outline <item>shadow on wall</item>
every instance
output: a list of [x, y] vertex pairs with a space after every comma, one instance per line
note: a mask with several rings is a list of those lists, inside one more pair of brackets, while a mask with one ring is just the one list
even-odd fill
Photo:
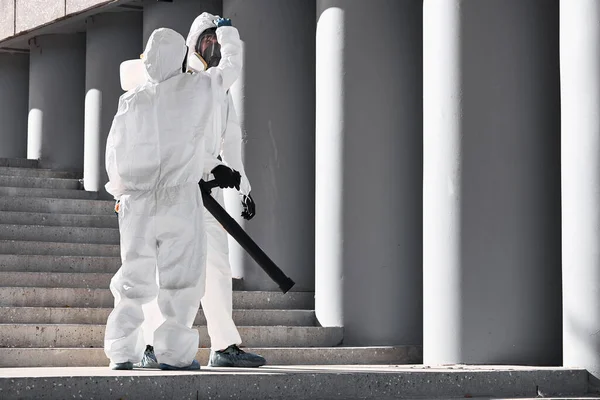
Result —
[[[241, 122], [244, 139], [245, 169], [252, 187], [252, 195], [257, 205], [257, 216], [244, 226], [248, 232], [281, 269], [296, 282], [295, 291], [314, 291], [314, 168], [315, 94], [314, 47], [316, 23], [315, 16], [315, 1], [289, 1], [255, 0], [249, 1], [230, 1], [224, 3], [224, 13], [239, 30], [245, 46], [244, 74], [241, 81], [231, 89]], [[233, 271], [243, 271], [245, 288], [252, 290], [278, 290], [251, 258], [234, 246], [231, 250]]]
[[[331, 70], [317, 71], [327, 89], [317, 87], [317, 96], [338, 115], [319, 114], [317, 146], [318, 174], [323, 171], [328, 179], [317, 184], [318, 271], [318, 279], [327, 280], [317, 295], [318, 314], [323, 316], [323, 324], [344, 324], [344, 345], [397, 345], [422, 343], [422, 168], [423, 161], [422, 64], [422, 1], [375, 0], [367, 3], [363, 1], [324, 0], [318, 2], [321, 12], [319, 25], [326, 24], [323, 35], [341, 35], [342, 44], [336, 43], [336, 38], [325, 37], [321, 57], [330, 57], [329, 45], [344, 58], [340, 61], [333, 56], [328, 62], [317, 61], [319, 66]], [[342, 12], [343, 26], [338, 26], [334, 14]], [[373, 9], [378, 11], [373, 26], [369, 20]], [[338, 301], [342, 303], [331, 308], [330, 303]], [[339, 77], [339, 84], [330, 84]], [[329, 88], [340, 93], [328, 93]]]
[[0, 121], [2, 121], [2, 130], [0, 130], [0, 158], [25, 158], [27, 153], [27, 122], [28, 100], [29, 74], [29, 56], [26, 54], [20, 54], [4, 53], [0, 52]]
[[83, 148], [85, 68], [86, 34], [68, 34], [44, 35], [31, 40], [30, 45], [30, 65], [29, 110], [31, 110], [29, 117], [34, 123], [28, 126], [28, 158], [40, 158], [40, 167], [69, 170], [82, 172], [83, 166]]
[[535, 0], [525, 1], [506, 1], [472, 2], [461, 10], [460, 33], [461, 106], [460, 227], [461, 302], [463, 334], [461, 338], [463, 363], [518, 363], [536, 365], [561, 365], [561, 270], [560, 143], [559, 41], [558, 1]]

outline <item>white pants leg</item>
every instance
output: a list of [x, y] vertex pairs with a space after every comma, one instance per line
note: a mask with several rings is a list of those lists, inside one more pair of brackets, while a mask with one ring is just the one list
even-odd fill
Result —
[[[175, 188], [164, 189], [157, 192], [157, 204], [156, 223], [158, 250], [157, 259], [159, 282], [158, 305], [165, 320], [154, 332], [154, 348], [158, 363], [164, 363], [177, 367], [189, 366], [194, 359], [199, 347], [199, 338], [198, 331], [192, 327], [204, 290], [206, 251], [206, 234], [204, 228], [203, 206], [200, 191], [196, 183]], [[153, 274], [149, 279], [155, 279]]]
[[[208, 333], [211, 341], [211, 349], [216, 350], [222, 350], [233, 344], [241, 345], [241, 338], [232, 317], [232, 275], [229, 257], [227, 233], [219, 223], [208, 211], [204, 209], [204, 214], [208, 241], [207, 246], [206, 282], [205, 294], [202, 300], [202, 308], [206, 317]], [[212, 190], [212, 196], [224, 207], [223, 191], [217, 188]]]
[[[211, 342], [211, 349], [216, 350], [222, 350], [232, 344], [241, 344], [241, 338], [232, 317], [232, 275], [229, 261], [227, 233], [211, 214], [204, 209], [205, 226], [207, 238], [206, 281], [204, 296], [202, 300], [202, 308], [207, 321], [207, 327]], [[165, 321], [160, 310], [156, 299], [143, 306], [145, 318], [142, 328], [146, 344], [154, 344], [154, 331]], [[224, 202], [222, 189], [217, 188], [212, 190], [213, 197], [223, 206]]]
[[[165, 320], [162, 314], [158, 305], [158, 299], [157, 297], [150, 302], [143, 305], [142, 307], [144, 315], [144, 321], [141, 327], [145, 344], [153, 345], [154, 341], [154, 332]], [[159, 278], [157, 269], [156, 275], [156, 279], [157, 285]]]
[[128, 195], [122, 197], [119, 216], [119, 222], [122, 265], [111, 281], [110, 288], [115, 299], [114, 308], [109, 317], [106, 326], [104, 346], [107, 357], [113, 362], [117, 363], [128, 362], [139, 362], [143, 354], [144, 343], [140, 328], [144, 319], [142, 305], [154, 299], [158, 293], [158, 289], [155, 277], [156, 271], [156, 243], [154, 225], [154, 193], [145, 193], [134, 197]]

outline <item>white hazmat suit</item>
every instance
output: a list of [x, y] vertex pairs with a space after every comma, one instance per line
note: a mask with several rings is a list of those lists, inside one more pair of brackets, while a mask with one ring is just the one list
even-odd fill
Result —
[[[229, 259], [228, 240], [227, 233], [217, 220], [206, 210], [204, 210], [205, 224], [207, 236], [206, 285], [202, 305], [213, 350], [222, 350], [233, 344], [240, 345], [242, 340], [232, 317], [232, 274]], [[203, 174], [203, 180], [212, 180], [211, 170], [220, 164], [225, 164], [241, 174], [240, 195], [249, 195], [251, 188], [242, 161], [242, 133], [230, 92], [220, 92], [215, 94], [215, 103], [210, 121], [205, 132], [205, 155]], [[205, 65], [195, 52], [195, 45], [202, 32], [215, 27], [214, 21], [220, 17], [204, 12], [194, 20], [186, 41], [188, 48], [188, 68], [194, 72], [203, 73]], [[146, 319], [142, 327], [147, 344], [155, 343], [154, 330], [163, 322], [157, 302], [152, 302], [144, 306]], [[121, 79], [124, 90], [144, 81], [140, 74], [140, 68], [135, 59], [122, 63], [121, 72]], [[225, 208], [222, 188], [215, 188], [210, 194]], [[222, 59], [219, 66], [208, 69], [205, 73], [211, 74], [221, 68], [226, 60]], [[227, 45], [219, 40], [223, 48]]]
[[206, 239], [201, 195], [198, 186], [204, 167], [204, 134], [211, 120], [216, 98], [222, 96], [239, 75], [241, 68], [241, 47], [237, 29], [230, 27], [217, 28], [217, 35], [223, 44], [222, 53], [223, 63], [210, 74], [189, 74], [180, 72], [186, 49], [183, 37], [170, 29], [157, 29], [150, 37], [143, 55], [146, 82], [122, 95], [107, 141], [106, 164], [109, 180], [105, 189], [120, 201], [119, 220], [122, 265], [111, 281], [110, 287], [115, 299], [115, 307], [108, 319], [105, 336], [105, 353], [113, 363], [139, 362], [142, 357], [145, 346], [141, 328], [144, 318], [142, 306], [156, 299], [164, 322], [154, 332], [154, 348], [159, 362], [176, 367], [187, 367], [194, 359], [199, 345], [198, 332], [191, 328], [204, 290]]
[[[206, 209], [204, 213], [207, 236], [206, 289], [201, 302], [207, 322], [207, 327], [213, 350], [221, 350], [233, 344], [241, 345], [241, 338], [232, 318], [232, 274], [229, 259], [228, 238], [227, 233], [220, 224]], [[211, 180], [210, 171], [222, 162], [241, 174], [240, 195], [249, 195], [251, 188], [242, 161], [242, 133], [232, 98], [229, 91], [219, 102], [213, 113], [212, 130], [208, 129], [205, 134], [205, 143], [204, 180]], [[204, 13], [195, 19], [190, 29], [186, 42], [188, 49], [188, 67], [197, 71], [202, 70], [196, 61], [197, 56], [194, 52], [195, 45], [200, 35], [206, 30], [213, 27], [209, 21], [219, 17]], [[225, 208], [223, 190], [215, 187], [210, 194]]]

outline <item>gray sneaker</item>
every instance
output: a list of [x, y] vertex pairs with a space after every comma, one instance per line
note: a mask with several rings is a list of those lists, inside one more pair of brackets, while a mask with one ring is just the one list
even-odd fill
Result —
[[133, 365], [131, 362], [113, 363], [111, 362], [110, 364], [110, 368], [113, 370], [131, 370], [133, 369]]
[[251, 353], [247, 353], [242, 350], [236, 345], [231, 345], [224, 350], [220, 351], [211, 351], [208, 367], [242, 367], [249, 368], [262, 366], [266, 364], [266, 359], [259, 355]]
[[143, 355], [142, 359], [139, 363], [135, 363], [133, 366], [136, 368], [144, 368], [159, 369], [159, 364], [155, 355], [154, 352], [153, 346], [147, 345]]

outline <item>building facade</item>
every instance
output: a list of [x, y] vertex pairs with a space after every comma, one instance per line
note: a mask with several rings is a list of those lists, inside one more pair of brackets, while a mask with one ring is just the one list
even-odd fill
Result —
[[[243, 154], [259, 212], [245, 228], [283, 270], [297, 282], [296, 290], [315, 292], [317, 318], [322, 326], [343, 326], [345, 345], [423, 344], [425, 364], [457, 363], [585, 366], [597, 378], [600, 372], [600, 0], [208, 0], [139, 1], [110, 0], [0, 0], [0, 157], [39, 159], [46, 168], [82, 171], [86, 191], [104, 191], [104, 145], [121, 91], [118, 72], [121, 61], [138, 57], [154, 28], [171, 27], [185, 36], [193, 19], [204, 10], [231, 18], [245, 42], [245, 72], [232, 90], [245, 135]], [[238, 246], [232, 243], [233, 274], [243, 277], [248, 289], [276, 289]], [[228, 199], [233, 214], [238, 206], [233, 198]]]

